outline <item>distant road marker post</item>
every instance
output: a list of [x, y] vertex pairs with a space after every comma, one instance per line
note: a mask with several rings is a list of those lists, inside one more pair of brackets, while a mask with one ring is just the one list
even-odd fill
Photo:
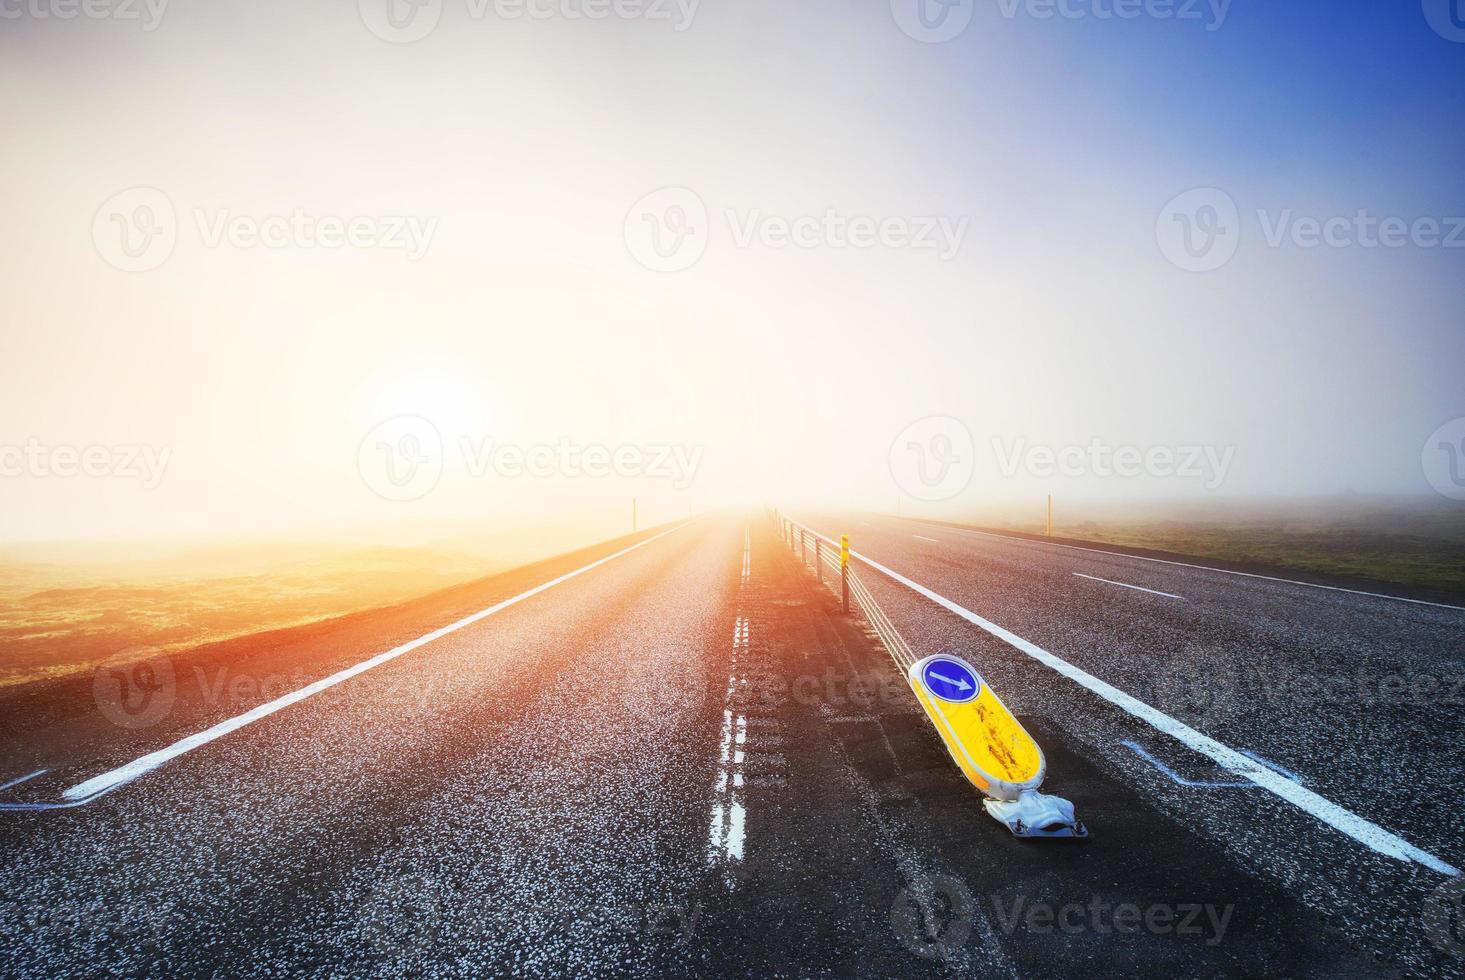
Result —
[[841, 537], [841, 547], [840, 564], [841, 578], [842, 610], [846, 615], [849, 611], [849, 600], [848, 569], [850, 549], [848, 535], [844, 533]]

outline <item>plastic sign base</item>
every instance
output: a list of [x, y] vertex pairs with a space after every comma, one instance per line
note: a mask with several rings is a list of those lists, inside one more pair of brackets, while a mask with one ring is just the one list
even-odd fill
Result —
[[988, 813], [1005, 825], [1018, 838], [1087, 838], [1087, 828], [1076, 817], [1072, 802], [1060, 797], [1046, 795], [1036, 790], [1024, 790], [1016, 801], [984, 800], [984, 806]]
[[1040, 747], [967, 660], [950, 654], [939, 654], [920, 659], [909, 668], [907, 680], [959, 768], [971, 783], [984, 794], [986, 810], [1019, 837], [1087, 837], [1087, 832], [1069, 801], [1037, 792], [1045, 777], [1046, 763]]

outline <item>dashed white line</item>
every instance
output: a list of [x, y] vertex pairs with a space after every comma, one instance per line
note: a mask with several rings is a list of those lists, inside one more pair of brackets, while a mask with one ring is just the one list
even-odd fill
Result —
[[[746, 717], [737, 706], [740, 689], [746, 682], [745, 674], [750, 646], [750, 621], [740, 608], [734, 624], [728, 680], [719, 750], [719, 764], [713, 787], [714, 801], [709, 818], [708, 839], [708, 857], [711, 864], [730, 864], [743, 860], [746, 834], [746, 806], [743, 799], [744, 774], [742, 770], [748, 736]], [[745, 529], [739, 592], [739, 601], [751, 578], [751, 527]]]
[[1457, 868], [1378, 825], [1334, 803], [1235, 750], [1203, 734], [1058, 657], [868, 557], [852, 550], [850, 555], [964, 619], [1120, 708], [1217, 763], [1223, 768], [1250, 781], [1382, 855], [1404, 861], [1412, 861], [1443, 874], [1457, 876], [1461, 873]]
[[913, 535], [914, 538], [932, 543], [940, 544], [941, 542], [937, 539], [932, 538], [921, 535]]
[[1074, 572], [1074, 576], [1134, 590], [1171, 598], [1184, 600], [1184, 597], [1177, 595], [1126, 583], [1120, 582], [1082, 573]]
[[1091, 553], [1176, 566], [1305, 587], [1459, 611], [1465, 611], [1465, 606], [1416, 599], [1343, 587], [1289, 579], [1273, 576], [1174, 560], [1170, 560], [1087, 547], [1044, 541], [1039, 541], [965, 527], [953, 527], [953, 529], [966, 533], [998, 538], [1003, 540]]
[[73, 786], [63, 792], [63, 798], [72, 802], [92, 799], [132, 781], [193, 750], [376, 667], [617, 559], [685, 527], [688, 521], [464, 618], [373, 657], [181, 740], [127, 764]]

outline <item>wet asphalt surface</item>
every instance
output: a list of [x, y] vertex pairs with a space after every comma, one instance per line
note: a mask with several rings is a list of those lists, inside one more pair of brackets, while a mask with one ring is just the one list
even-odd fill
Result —
[[[1049, 757], [1049, 790], [1071, 797], [1094, 835], [1086, 842], [1018, 842], [983, 812], [883, 651], [780, 542], [771, 519], [745, 515], [701, 519], [562, 584], [189, 752], [109, 794], [74, 809], [0, 814], [0, 972], [9, 975], [556, 975], [1377, 976], [1458, 972], [1459, 961], [1423, 934], [1423, 898], [1439, 879], [1378, 857], [1251, 790], [1182, 788], [1116, 740], [1131, 739], [1196, 778], [1201, 768], [1081, 690], [957, 620], [950, 623], [865, 577], [918, 652], [947, 647], [968, 654], [1039, 739]], [[54, 802], [67, 787], [400, 643], [626, 547], [630, 538], [350, 621], [175, 657], [166, 712], [128, 703], [147, 724], [119, 725], [115, 689], [92, 678], [9, 700], [2, 782], [45, 767], [48, 773], [0, 793], [6, 801]], [[1115, 629], [1110, 618], [1085, 627], [1080, 603], [1070, 600], [1044, 643], [1102, 667], [1103, 647], [1063, 647], [1064, 639]], [[1305, 724], [1256, 747], [1332, 788], [1288, 746]], [[920, 568], [980, 566], [983, 596], [998, 593], [987, 564], [1023, 560], [960, 554]], [[1459, 862], [1447, 830], [1410, 839]], [[1115, 598], [1093, 602], [1093, 615], [1118, 616]], [[1384, 805], [1367, 814], [1403, 833]], [[859, 545], [877, 546], [870, 529], [852, 529]], [[1338, 801], [1365, 808], [1365, 793]], [[1119, 644], [1116, 662], [1138, 656]]]
[[[1325, 798], [1375, 823], [1457, 867], [1465, 867], [1465, 756], [1458, 742], [1465, 718], [1465, 610], [1318, 588], [1091, 551], [946, 525], [865, 514], [797, 515], [823, 534], [849, 533], [855, 549], [1234, 749], [1256, 754]], [[861, 574], [918, 656], [947, 649], [971, 658], [1011, 707], [1049, 730], [1045, 751], [1061, 746], [1134, 790], [1177, 822], [1217, 843], [1232, 864], [1289, 892], [1328, 921], [1350, 945], [1375, 955], [1388, 967], [1417, 975], [1460, 975], [1465, 960], [1458, 880], [1378, 854], [1261, 789], [1242, 784], [1211, 762], [1013, 648], [870, 569]], [[1048, 786], [1064, 792], [1064, 772], [1050, 761]], [[1082, 816], [1087, 801], [1072, 791]]]

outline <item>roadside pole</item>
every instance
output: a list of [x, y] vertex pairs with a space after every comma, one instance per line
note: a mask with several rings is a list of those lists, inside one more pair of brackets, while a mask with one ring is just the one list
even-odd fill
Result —
[[841, 536], [841, 548], [840, 563], [841, 579], [842, 611], [847, 615], [849, 610], [848, 566], [849, 558], [849, 538], [847, 534]]
[[815, 560], [817, 581], [822, 584], [822, 539], [816, 537], [815, 542], [816, 558]]

